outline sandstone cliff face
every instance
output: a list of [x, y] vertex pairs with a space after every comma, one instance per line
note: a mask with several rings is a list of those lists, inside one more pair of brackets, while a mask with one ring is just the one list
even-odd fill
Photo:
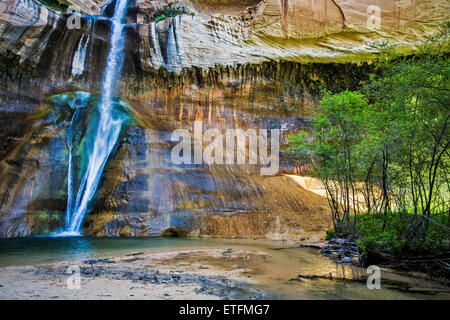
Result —
[[[415, 42], [436, 31], [438, 26], [448, 17], [449, 3], [444, 0], [400, 0], [396, 1], [366, 0], [361, 1], [317, 0], [214, 1], [185, 0], [181, 1], [166, 1], [130, 0], [130, 8], [127, 19], [128, 27], [129, 49], [135, 68], [142, 70], [165, 68], [169, 71], [178, 71], [191, 66], [206, 68], [217, 65], [230, 66], [280, 59], [303, 62], [318, 61], [327, 62], [368, 60], [377, 50], [375, 44], [381, 40], [393, 40], [411, 48]], [[0, 16], [1, 55], [11, 58], [17, 55], [19, 63], [39, 63], [48, 48], [63, 58], [58, 60], [54, 55], [51, 64], [63, 69], [63, 79], [84, 73], [77, 67], [83, 63], [91, 66], [95, 64], [90, 57], [104, 57], [108, 31], [107, 23], [98, 15], [102, 13], [106, 16], [113, 3], [73, 0], [68, 1], [79, 6], [83, 14], [80, 30], [68, 30], [66, 22], [69, 14], [54, 11], [35, 1], [11, 0], [4, 3]], [[159, 21], [158, 16], [170, 9], [181, 14]]]
[[[172, 227], [183, 233], [221, 236], [276, 237], [294, 237], [311, 232], [321, 232], [330, 224], [326, 200], [301, 188], [290, 179], [282, 176], [260, 177], [251, 166], [174, 166], [168, 159], [171, 146], [170, 132], [180, 128], [191, 129], [194, 120], [202, 120], [205, 126], [223, 129], [238, 128], [281, 129], [282, 145], [289, 133], [309, 126], [309, 116], [314, 113], [319, 87], [324, 85], [332, 90], [355, 87], [371, 67], [361, 63], [377, 52], [376, 41], [395, 39], [409, 50], [423, 37], [436, 31], [448, 11], [448, 1], [258, 0], [194, 0], [170, 1], [130, 0], [126, 28], [126, 52], [120, 94], [131, 106], [135, 123], [128, 128], [107, 165], [100, 188], [84, 226], [84, 234], [116, 236], [154, 235]], [[0, 236], [20, 236], [49, 233], [63, 226], [67, 195], [67, 129], [73, 110], [69, 104], [56, 104], [47, 98], [52, 94], [76, 90], [98, 93], [104, 69], [109, 39], [109, 20], [114, 2], [91, 0], [67, 0], [81, 8], [80, 28], [68, 29], [69, 14], [52, 10], [33, 0], [9, 0], [0, 4], [0, 198]], [[380, 6], [381, 28], [374, 30], [367, 26], [369, 5]], [[301, 173], [304, 168], [282, 154], [281, 171]], [[154, 166], [155, 153], [163, 160], [161, 165]]]
[[[265, 73], [257, 69], [229, 70], [216, 70], [198, 77], [187, 72], [182, 78], [164, 79], [166, 72], [154, 77], [151, 87], [138, 88], [135, 95], [128, 92], [128, 100], [138, 121], [127, 130], [105, 170], [96, 201], [92, 206], [84, 227], [85, 235], [134, 236], [154, 235], [172, 227], [185, 234], [197, 234], [221, 236], [270, 237], [297, 237], [313, 232], [320, 232], [330, 224], [325, 200], [298, 187], [291, 179], [282, 176], [260, 177], [258, 167], [229, 165], [174, 166], [170, 160], [170, 151], [175, 144], [169, 140], [172, 131], [183, 128], [190, 131], [195, 120], [202, 120], [204, 128], [233, 129], [281, 129], [281, 144], [285, 143], [288, 134], [309, 126], [308, 119], [302, 116], [313, 113], [315, 97], [305, 92], [304, 96], [289, 94], [283, 84], [290, 79], [303, 80], [305, 87], [312, 80], [308, 77], [315, 72], [323, 77], [319, 66], [299, 68], [296, 64], [276, 64], [262, 67]], [[0, 184], [0, 233], [4, 236], [20, 236], [49, 233], [63, 226], [67, 197], [68, 148], [67, 143], [67, 132], [73, 112], [69, 104], [56, 104], [44, 98], [36, 100], [31, 98], [8, 99], [4, 97], [0, 114], [4, 144], [1, 150], [0, 173], [3, 178]], [[283, 155], [281, 161], [281, 172], [301, 172], [302, 168]], [[234, 79], [235, 86], [220, 86], [220, 71]], [[286, 103], [298, 103], [299, 110], [290, 111]], [[335, 75], [346, 69], [336, 64]], [[344, 77], [340, 83], [350, 80]]]

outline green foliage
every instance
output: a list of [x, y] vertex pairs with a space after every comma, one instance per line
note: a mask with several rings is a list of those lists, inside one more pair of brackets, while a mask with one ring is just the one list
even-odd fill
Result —
[[[365, 214], [358, 216], [357, 228], [357, 232], [360, 236], [358, 244], [362, 254], [366, 254], [371, 250], [380, 248], [385, 252], [396, 255], [405, 255], [412, 253], [424, 252], [430, 250], [449, 250], [450, 231], [443, 228], [436, 224], [432, 224], [428, 226], [428, 230], [425, 230], [425, 226], [419, 216], [405, 212], [396, 212], [391, 214], [385, 219], [378, 216]], [[437, 220], [444, 223], [449, 219], [448, 213], [439, 217]], [[426, 234], [425, 238], [414, 237], [416, 232], [423, 232]]]
[[449, 183], [448, 179], [449, 161], [448, 147], [450, 134], [449, 121], [450, 90], [448, 86], [450, 74], [449, 54], [449, 28], [444, 26], [443, 31], [437, 35], [428, 39], [414, 56], [408, 57], [398, 55], [391, 49], [386, 51], [378, 63], [381, 75], [372, 77], [371, 81], [364, 87], [364, 91], [371, 103], [371, 109], [369, 113], [370, 125], [368, 133], [376, 145], [381, 146], [385, 161], [383, 168], [390, 181], [389, 192], [396, 193], [398, 205], [404, 209], [413, 208], [414, 212], [422, 212], [428, 216], [439, 208], [448, 210]]
[[[313, 119], [313, 131], [290, 136], [290, 150], [305, 161], [310, 161], [315, 175], [320, 178], [327, 192], [327, 197], [332, 213], [336, 234], [358, 233], [361, 237], [360, 246], [363, 251], [373, 246], [394, 253], [442, 247], [449, 244], [450, 183], [450, 159], [448, 149], [450, 142], [450, 101], [449, 26], [447, 22], [440, 33], [426, 40], [414, 56], [401, 56], [391, 47], [385, 46], [383, 54], [376, 63], [376, 71], [359, 91], [344, 90], [339, 92], [326, 91], [320, 103], [319, 112]], [[357, 213], [367, 213], [364, 217]]]
[[176, 3], [166, 7], [160, 9], [153, 15], [154, 17], [154, 22], [157, 23], [166, 19], [177, 16], [181, 14], [194, 15], [190, 10], [183, 6], [177, 3]]
[[326, 233], [326, 240], [330, 240], [331, 239], [336, 238], [336, 234], [334, 230], [332, 229], [328, 229]]
[[59, 11], [64, 12], [67, 10], [68, 6], [68, 5], [57, 0], [38, 0], [42, 3], [48, 7], [56, 11]]
[[364, 126], [363, 119], [364, 110], [368, 110], [368, 103], [361, 93], [346, 91], [337, 94], [326, 92], [319, 106], [319, 112], [313, 119], [313, 130], [310, 134], [306, 133], [289, 137], [291, 148], [302, 156], [307, 157], [312, 154], [317, 163], [315, 163], [316, 173], [323, 183], [327, 191], [327, 197], [332, 211], [334, 224], [336, 232], [340, 233], [344, 222], [350, 222], [350, 217], [351, 208], [354, 204], [357, 178], [358, 163], [361, 159], [359, 151], [365, 140], [363, 133]]
[[[357, 65], [355, 64], [305, 64], [300, 68], [293, 64], [288, 70], [282, 83], [283, 87], [278, 96], [278, 102], [274, 104], [274, 109], [285, 112], [290, 112], [299, 110], [303, 107], [305, 98], [321, 98], [325, 92], [335, 93], [339, 93], [346, 90], [360, 90], [362, 83], [369, 81], [369, 76], [373, 71], [373, 66], [366, 64]], [[277, 81], [270, 77], [269, 82], [275, 82]]]

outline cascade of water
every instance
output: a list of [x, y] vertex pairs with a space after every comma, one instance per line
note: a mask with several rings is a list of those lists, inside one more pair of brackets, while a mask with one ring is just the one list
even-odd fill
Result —
[[72, 67], [72, 72], [71, 72], [73, 76], [78, 76], [83, 74], [85, 69], [85, 64], [87, 48], [89, 41], [89, 36], [86, 37], [83, 35], [80, 40], [78, 46], [77, 50], [73, 58]]
[[[99, 106], [99, 116], [97, 128], [92, 149], [90, 151], [88, 163], [80, 183], [75, 200], [74, 198], [73, 177], [72, 150], [69, 150], [68, 203], [66, 215], [66, 224], [65, 231], [59, 235], [80, 235], [81, 227], [87, 212], [89, 204], [97, 189], [105, 165], [109, 156], [118, 140], [122, 126], [123, 120], [119, 118], [114, 118], [112, 112], [114, 100], [114, 94], [119, 81], [124, 57], [124, 38], [123, 34], [124, 24], [123, 25], [127, 9], [127, 0], [117, 0], [115, 6], [114, 15], [112, 19], [110, 48], [108, 53], [106, 67], [103, 78], [102, 97]], [[71, 132], [73, 124], [71, 123], [69, 130], [69, 148], [73, 149], [72, 142]], [[71, 122], [78, 120], [76, 118], [77, 110]]]
[[69, 227], [73, 208], [73, 127], [78, 117], [79, 112], [81, 108], [76, 108], [69, 126], [67, 135], [68, 137], [69, 160], [68, 165], [68, 196], [66, 214], [65, 225]]

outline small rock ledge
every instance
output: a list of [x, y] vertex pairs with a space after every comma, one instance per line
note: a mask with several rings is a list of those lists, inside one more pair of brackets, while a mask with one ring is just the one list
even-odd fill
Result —
[[352, 236], [344, 239], [338, 238], [333, 238], [321, 249], [321, 253], [338, 261], [338, 263], [350, 263], [356, 266], [361, 266], [362, 264], [361, 258], [358, 247]]

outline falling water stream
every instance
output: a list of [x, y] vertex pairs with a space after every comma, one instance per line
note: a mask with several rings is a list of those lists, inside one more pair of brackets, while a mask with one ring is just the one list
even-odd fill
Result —
[[68, 130], [69, 161], [68, 178], [68, 195], [65, 231], [56, 235], [61, 236], [77, 236], [81, 234], [81, 228], [88, 209], [89, 204], [95, 194], [104, 168], [109, 156], [117, 142], [121, 131], [124, 120], [113, 116], [114, 95], [116, 91], [120, 78], [124, 55], [124, 39], [123, 32], [128, 0], [117, 0], [115, 6], [114, 15], [111, 20], [111, 38], [105, 72], [103, 78], [102, 95], [99, 107], [99, 118], [93, 145], [90, 151], [88, 164], [84, 172], [79, 186], [77, 191], [74, 190], [73, 176], [72, 151], [73, 148], [72, 133], [74, 122], [78, 121], [78, 108], [75, 112]]

